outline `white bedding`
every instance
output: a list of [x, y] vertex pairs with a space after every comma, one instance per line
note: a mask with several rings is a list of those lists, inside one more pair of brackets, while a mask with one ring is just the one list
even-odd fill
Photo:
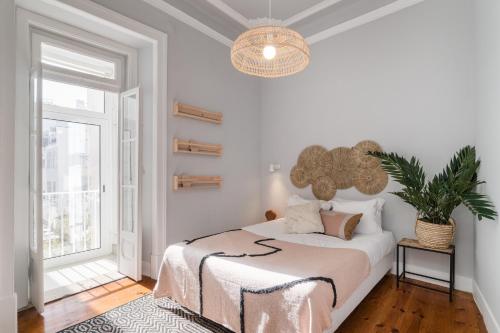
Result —
[[261, 223], [253, 225], [243, 228], [244, 230], [266, 237], [289, 242], [307, 245], [334, 248], [349, 248], [362, 250], [367, 254], [372, 268], [394, 249], [395, 245], [395, 240], [392, 232], [386, 231], [374, 234], [354, 234], [353, 239], [348, 241], [336, 237], [319, 234], [290, 234], [286, 233], [285, 228], [284, 219], [279, 219], [274, 221]]

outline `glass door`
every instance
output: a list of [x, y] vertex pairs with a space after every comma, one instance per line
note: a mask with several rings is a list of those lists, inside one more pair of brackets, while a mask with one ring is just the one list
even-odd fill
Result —
[[142, 249], [142, 227], [139, 201], [140, 193], [140, 174], [139, 170], [140, 142], [140, 93], [139, 88], [134, 88], [121, 94], [120, 99], [120, 131], [120, 193], [119, 256], [119, 272], [132, 278], [137, 281], [142, 280], [142, 257], [141, 253]]
[[43, 174], [43, 247], [44, 259], [50, 259], [100, 249], [101, 244], [101, 135], [102, 130], [100, 125], [53, 119], [43, 118], [42, 156]]

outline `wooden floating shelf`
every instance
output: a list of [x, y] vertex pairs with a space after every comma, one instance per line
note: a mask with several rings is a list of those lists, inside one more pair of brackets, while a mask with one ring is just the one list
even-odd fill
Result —
[[173, 185], [174, 191], [177, 191], [183, 189], [208, 188], [220, 188], [222, 184], [222, 177], [218, 176], [196, 176], [180, 175], [178, 176], [174, 176], [173, 181]]
[[193, 141], [194, 140], [187, 140], [189, 141], [179, 139], [174, 137], [173, 145], [173, 149], [174, 153], [179, 153], [192, 154], [214, 156], [221, 156], [222, 154], [223, 148], [221, 144], [211, 144]]
[[204, 109], [198, 107], [180, 103], [176, 102], [174, 106], [173, 114], [176, 116], [185, 117], [189, 118], [208, 122], [217, 124], [221, 124], [223, 117], [222, 113], [218, 112], [211, 112]]

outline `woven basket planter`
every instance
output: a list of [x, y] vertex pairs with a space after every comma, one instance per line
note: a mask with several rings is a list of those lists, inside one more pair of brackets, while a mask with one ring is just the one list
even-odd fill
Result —
[[416, 221], [415, 231], [418, 242], [422, 245], [426, 247], [437, 249], [446, 249], [450, 246], [453, 241], [455, 233], [456, 225], [453, 219], [449, 219], [449, 224], [445, 225], [440, 225], [427, 222], [419, 220]]

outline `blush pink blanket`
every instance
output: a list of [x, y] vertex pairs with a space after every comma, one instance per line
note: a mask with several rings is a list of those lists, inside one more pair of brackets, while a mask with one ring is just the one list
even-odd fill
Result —
[[319, 333], [331, 326], [331, 312], [333, 308], [341, 306], [369, 274], [370, 266], [368, 256], [362, 250], [316, 247], [270, 239], [242, 230], [233, 230], [223, 233], [200, 238], [170, 246], [166, 251], [154, 293], [155, 297], [169, 297], [185, 307], [236, 332], [246, 333], [263, 332], [286, 332]]

